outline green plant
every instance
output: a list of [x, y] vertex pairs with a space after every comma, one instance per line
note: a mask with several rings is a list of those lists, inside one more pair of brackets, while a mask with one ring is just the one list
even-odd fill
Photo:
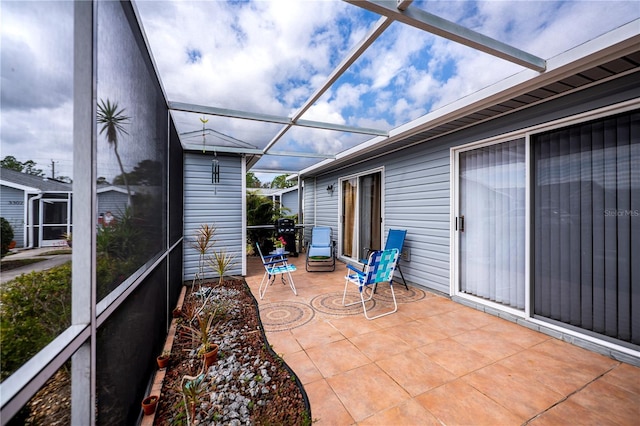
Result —
[[118, 150], [118, 134], [129, 134], [124, 127], [131, 118], [124, 115], [125, 109], [118, 110], [118, 106], [117, 102], [111, 103], [108, 98], [106, 101], [100, 100], [97, 106], [97, 122], [102, 125], [99, 134], [106, 132], [106, 138], [109, 145], [113, 147], [122, 175], [128, 195], [128, 204], [131, 205], [131, 193], [126, 174]]
[[187, 376], [183, 376], [182, 381], [182, 392], [187, 414], [187, 425], [195, 416], [196, 407], [200, 405], [200, 398], [206, 389], [205, 374], [201, 374], [197, 377]]
[[12, 241], [14, 236], [14, 232], [12, 227], [8, 221], [4, 217], [0, 217], [0, 225], [1, 229], [0, 234], [0, 252], [2, 256], [9, 252], [9, 247]]
[[[249, 192], [246, 197], [247, 215], [247, 225], [258, 225], [273, 224], [278, 215], [273, 202], [271, 199], [253, 192]], [[260, 244], [261, 250], [265, 253], [271, 251], [273, 246], [270, 240], [273, 231], [266, 229], [252, 229], [247, 231], [247, 238], [250, 245], [254, 248], [256, 242]]]
[[98, 226], [96, 238], [97, 254], [97, 272], [98, 298], [102, 298], [129, 276], [148, 259], [153, 249], [146, 238], [139, 220], [134, 217], [131, 208], [127, 207], [114, 221], [110, 226]]
[[234, 265], [235, 256], [228, 253], [224, 251], [214, 252], [214, 256], [208, 258], [208, 262], [211, 268], [218, 273], [219, 277], [219, 285], [222, 285], [226, 273], [230, 267]]
[[0, 369], [2, 378], [6, 378], [48, 344], [71, 324], [71, 262], [45, 271], [37, 271], [22, 275], [2, 285], [0, 289]]
[[286, 243], [286, 241], [282, 235], [277, 238], [274, 238], [273, 241], [276, 248], [281, 248], [285, 247]]
[[61, 238], [65, 240], [66, 241], [68, 246], [71, 247], [72, 245], [72, 232], [66, 232], [61, 235]]
[[199, 253], [198, 271], [194, 278], [194, 285], [197, 281], [200, 285], [203, 279], [204, 271], [205, 257], [208, 251], [215, 243], [213, 239], [216, 230], [213, 225], [201, 224], [197, 231], [195, 233], [195, 237], [191, 244], [191, 246]]
[[201, 356], [210, 350], [213, 344], [210, 335], [215, 331], [217, 324], [213, 324], [216, 319], [216, 312], [207, 312], [203, 315], [202, 313], [196, 314], [195, 319], [197, 323], [197, 326], [190, 325], [188, 328], [190, 334], [193, 341], [199, 344], [198, 354]]
[[142, 233], [139, 221], [136, 220], [130, 207], [126, 207], [124, 211], [119, 214], [114, 222], [109, 226], [99, 227], [97, 234], [97, 251], [115, 258], [122, 259], [129, 259], [135, 257], [142, 259], [146, 258], [146, 252], [143, 245], [141, 248]]

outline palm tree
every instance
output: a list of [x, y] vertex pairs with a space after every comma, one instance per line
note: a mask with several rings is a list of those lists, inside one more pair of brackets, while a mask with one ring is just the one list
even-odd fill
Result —
[[108, 98], [106, 101], [100, 100], [97, 106], [97, 122], [102, 125], [99, 133], [102, 134], [106, 131], [106, 138], [109, 145], [113, 147], [122, 175], [126, 188], [128, 196], [128, 205], [131, 206], [131, 193], [126, 175], [118, 150], [118, 134], [128, 134], [124, 127], [130, 118], [124, 114], [124, 108], [118, 111], [118, 106], [117, 102], [111, 103]]

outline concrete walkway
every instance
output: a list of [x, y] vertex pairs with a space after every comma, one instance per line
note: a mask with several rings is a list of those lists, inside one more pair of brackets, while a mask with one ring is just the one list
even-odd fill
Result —
[[13, 254], [6, 256], [2, 259], [2, 263], [9, 261], [21, 259], [45, 259], [38, 262], [30, 264], [17, 268], [0, 272], [0, 283], [5, 283], [23, 274], [35, 271], [41, 271], [50, 269], [54, 267], [65, 263], [71, 260], [71, 254], [49, 255], [43, 255], [47, 253], [55, 252], [57, 250], [62, 250], [61, 248], [53, 247], [47, 247], [43, 248], [27, 249], [17, 251]]

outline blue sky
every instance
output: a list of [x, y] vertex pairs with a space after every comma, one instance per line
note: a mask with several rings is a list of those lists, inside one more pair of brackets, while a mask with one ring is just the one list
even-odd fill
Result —
[[[168, 99], [174, 101], [290, 117], [324, 81], [355, 44], [361, 40], [379, 16], [342, 1], [276, 1], [142, 1], [136, 2]], [[395, 22], [304, 115], [302, 119], [386, 130], [394, 128], [521, 71], [522, 67]], [[20, 160], [34, 159], [47, 173], [53, 159], [60, 174], [71, 175], [71, 145], [70, 100], [71, 2], [12, 2], [3, 0], [0, 4], [2, 48], [2, 113], [0, 117], [0, 156], [13, 155]], [[413, 1], [415, 6], [541, 57], [550, 58], [639, 17], [640, 11], [637, 1], [428, 1]], [[277, 143], [273, 150], [335, 154], [371, 138], [357, 134], [296, 127]], [[258, 148], [263, 148], [282, 127], [274, 124], [210, 117], [206, 127]], [[255, 166], [261, 169], [300, 169], [320, 160], [278, 156], [266, 156]], [[200, 114], [174, 113], [178, 132], [185, 133], [201, 129]], [[206, 136], [207, 145], [230, 144], [212, 133]]]

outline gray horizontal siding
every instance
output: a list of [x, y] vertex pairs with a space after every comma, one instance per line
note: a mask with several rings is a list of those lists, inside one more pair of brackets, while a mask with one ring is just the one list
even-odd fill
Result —
[[[242, 230], [242, 210], [245, 200], [242, 184], [241, 157], [217, 156], [220, 166], [220, 182], [215, 185], [211, 183], [211, 155], [205, 155], [186, 153], [184, 157], [184, 232], [185, 242], [183, 251], [184, 263], [184, 280], [192, 280], [198, 270], [198, 253], [192, 246], [198, 228], [203, 224], [213, 225], [216, 229], [214, 236], [215, 244], [208, 255], [213, 256], [213, 252], [225, 252], [235, 256], [235, 263], [226, 274], [231, 275], [242, 275], [242, 256], [244, 256], [244, 240]], [[203, 275], [208, 278], [219, 276], [207, 265]]]
[[[390, 228], [408, 230], [405, 245], [410, 251], [410, 262], [404, 262], [401, 267], [405, 276], [411, 282], [448, 293], [450, 285], [450, 188], [450, 148], [482, 140], [609, 105], [637, 97], [637, 76], [629, 75], [591, 88], [538, 104], [502, 117], [461, 130], [424, 143], [402, 148], [394, 152], [368, 153], [369, 159], [347, 165], [339, 164], [340, 169], [330, 172], [323, 171], [322, 180], [318, 178], [319, 197], [317, 205], [319, 222], [337, 223], [337, 187], [334, 195], [336, 203], [326, 201], [326, 183], [330, 181], [336, 182], [340, 177], [384, 166], [384, 185], [385, 195], [383, 211], [386, 234]], [[305, 209], [313, 209], [313, 198], [309, 195], [305, 200]], [[305, 183], [313, 182], [313, 176], [305, 176]]]
[[298, 190], [294, 191], [287, 192], [282, 194], [281, 199], [281, 205], [289, 210], [287, 214], [292, 215], [298, 215]]
[[13, 228], [14, 236], [13, 240], [16, 240], [16, 247], [24, 247], [25, 243], [24, 228], [24, 215], [27, 207], [24, 203], [24, 191], [2, 185], [0, 188], [0, 215], [6, 219]]
[[447, 144], [439, 145], [434, 144], [425, 149], [420, 150], [414, 147], [385, 158], [385, 235], [391, 229], [407, 229], [405, 248], [410, 251], [410, 262], [402, 262], [402, 270], [407, 280], [430, 288], [449, 293], [449, 259], [450, 245], [449, 238], [450, 216], [449, 148]]
[[[337, 238], [338, 222], [338, 200], [339, 190], [337, 182], [340, 177], [371, 170], [384, 165], [384, 185], [385, 197], [383, 209], [383, 215], [385, 223], [385, 237], [390, 228], [408, 230], [405, 245], [411, 252], [410, 261], [402, 264], [403, 274], [408, 281], [444, 292], [449, 292], [449, 229], [450, 225], [449, 144], [442, 144], [419, 148], [415, 147], [388, 155], [380, 159], [374, 159], [354, 165], [348, 169], [317, 178], [318, 196], [316, 202], [316, 224], [331, 226], [334, 230], [334, 238]], [[305, 211], [313, 208], [313, 197], [309, 192], [305, 198]], [[335, 189], [332, 196], [327, 193], [326, 186], [333, 183]], [[314, 178], [305, 179], [305, 185], [313, 185]]]
[[[336, 178], [328, 177], [320, 177], [316, 179], [310, 179], [305, 181], [305, 217], [304, 221], [305, 225], [328, 226], [332, 228], [332, 237], [335, 241], [337, 237], [338, 223], [337, 210], [338, 212], [338, 186]], [[304, 230], [304, 238], [307, 243], [310, 239], [312, 226], [307, 226]], [[326, 190], [329, 185], [334, 185], [334, 190], [332, 194]], [[316, 209], [314, 213], [314, 193], [316, 194], [315, 207]]]
[[106, 192], [98, 193], [97, 198], [97, 210], [99, 214], [103, 214], [109, 211], [116, 216], [121, 216], [124, 212], [127, 206], [128, 200], [128, 196], [126, 193], [122, 193], [115, 191], [110, 191]]

